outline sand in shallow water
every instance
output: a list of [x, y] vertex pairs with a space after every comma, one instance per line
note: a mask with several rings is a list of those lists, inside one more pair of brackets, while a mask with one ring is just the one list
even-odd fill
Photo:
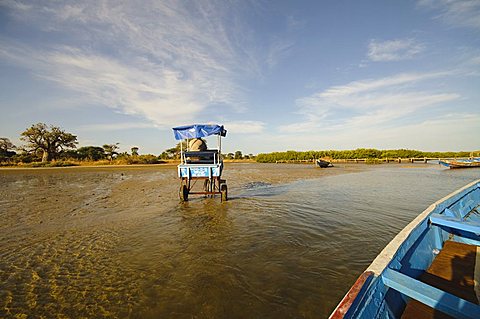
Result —
[[[35, 317], [95, 317], [99, 318], [172, 316], [190, 318], [192, 314], [205, 318], [245, 314], [244, 303], [251, 304], [248, 314], [265, 316], [265, 310], [273, 316], [291, 315], [280, 308], [270, 309], [275, 301], [288, 302], [291, 291], [285, 290], [294, 271], [285, 270], [296, 266], [285, 260], [282, 251], [264, 247], [277, 247], [279, 243], [266, 237], [283, 238], [277, 231], [278, 225], [259, 224], [254, 214], [264, 210], [262, 197], [252, 198], [241, 195], [252, 189], [283, 185], [298, 180], [356, 172], [369, 169], [363, 165], [340, 166], [326, 169], [316, 168], [312, 165], [231, 163], [226, 165], [224, 173], [229, 189], [230, 202], [221, 204], [219, 197], [212, 199], [195, 196], [189, 203], [179, 204], [178, 194], [179, 182], [175, 165], [166, 165], [135, 167], [81, 167], [42, 169], [0, 169], [0, 274], [0, 317], [30, 316]], [[315, 312], [318, 306], [305, 300], [299, 304], [300, 312]], [[272, 253], [258, 255], [254, 251], [266, 249]], [[285, 261], [279, 264], [274, 260], [275, 256]], [[242, 268], [237, 265], [251, 258]], [[237, 303], [234, 299], [242, 299], [243, 303]], [[274, 218], [275, 207], [270, 207]], [[264, 237], [266, 243], [258, 243]]]

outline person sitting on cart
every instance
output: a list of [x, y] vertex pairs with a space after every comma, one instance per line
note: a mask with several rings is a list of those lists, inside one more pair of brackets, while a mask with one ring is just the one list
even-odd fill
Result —
[[213, 164], [215, 161], [215, 156], [216, 150], [208, 150], [206, 141], [201, 138], [196, 138], [189, 141], [189, 150], [186, 154], [187, 156], [186, 160], [188, 164]]
[[205, 151], [209, 148], [207, 148], [207, 144], [205, 140], [201, 138], [194, 138], [189, 141], [189, 150], [192, 151]]

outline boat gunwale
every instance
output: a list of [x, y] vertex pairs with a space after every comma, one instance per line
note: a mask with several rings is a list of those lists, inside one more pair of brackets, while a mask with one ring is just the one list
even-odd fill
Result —
[[[475, 189], [475, 186], [480, 189], [480, 179], [478, 179], [449, 194], [438, 200], [429, 206], [415, 218], [406, 226], [392, 239], [358, 278], [355, 283], [344, 296], [328, 318], [331, 319], [343, 318], [344, 316], [350, 309], [359, 295], [366, 285], [370, 285], [372, 281], [379, 277], [382, 273], [394, 259], [398, 253], [401, 247], [412, 234], [440, 205], [445, 203], [450, 199], [470, 188]], [[372, 280], [365, 280], [370, 277]], [[353, 294], [355, 297], [351, 298]]]
[[367, 284], [373, 279], [374, 275], [372, 272], [366, 271], [359, 276], [354, 284], [340, 302], [334, 310], [329, 317], [329, 319], [339, 319], [344, 318], [344, 316], [348, 311], [362, 291]]
[[480, 178], [451, 193], [442, 198], [429, 206], [398, 233], [377, 256], [367, 268], [365, 271], [371, 271], [376, 276], [380, 275], [383, 271], [394, 258], [402, 244], [403, 244], [417, 227], [440, 205], [449, 199], [480, 183]]

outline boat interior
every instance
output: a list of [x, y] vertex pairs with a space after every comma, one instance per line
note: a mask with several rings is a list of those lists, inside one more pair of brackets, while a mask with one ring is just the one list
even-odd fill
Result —
[[352, 307], [356, 310], [351, 318], [408, 318], [412, 319], [435, 318], [480, 318], [480, 204], [480, 183], [476, 183], [465, 192], [456, 194], [442, 202], [438, 202], [431, 210], [407, 236], [376, 281], [373, 275], [368, 278]]
[[[443, 248], [434, 260], [432, 264], [419, 278], [421, 282], [469, 302], [473, 304], [478, 304], [478, 298], [475, 287], [475, 283], [479, 279], [474, 277], [480, 275], [475, 273], [475, 268], [477, 256], [477, 246], [451, 241], [446, 241]], [[401, 318], [420, 318], [455, 318], [426, 305], [416, 300], [412, 300], [408, 302]]]

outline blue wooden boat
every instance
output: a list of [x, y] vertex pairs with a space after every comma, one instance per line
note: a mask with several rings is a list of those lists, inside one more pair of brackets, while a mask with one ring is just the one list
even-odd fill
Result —
[[480, 276], [480, 180], [477, 180], [433, 204], [424, 211], [392, 240], [358, 279], [331, 315], [330, 319], [345, 318], [363, 318], [367, 319], [386, 318], [463, 318], [476, 319], [480, 318], [480, 308], [479, 304], [480, 292], [479, 282]]
[[440, 164], [447, 167], [452, 169], [457, 168], [467, 168], [480, 167], [480, 158], [470, 158], [472, 159], [467, 159], [449, 160], [439, 161], [439, 165]]

